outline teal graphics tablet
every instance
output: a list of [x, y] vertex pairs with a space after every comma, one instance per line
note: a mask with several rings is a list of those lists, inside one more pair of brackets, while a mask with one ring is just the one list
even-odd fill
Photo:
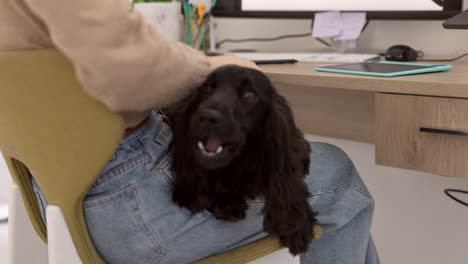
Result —
[[421, 63], [394, 62], [392, 61], [366, 61], [368, 62], [353, 63], [329, 66], [315, 68], [316, 72], [317, 71], [348, 74], [361, 75], [373, 76], [380, 77], [391, 77], [415, 74], [435, 72], [446, 71], [453, 67], [450, 65], [433, 64]]

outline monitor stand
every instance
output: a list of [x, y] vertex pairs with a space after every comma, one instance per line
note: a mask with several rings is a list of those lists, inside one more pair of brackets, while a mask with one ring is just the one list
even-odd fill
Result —
[[328, 51], [340, 53], [362, 54], [383, 54], [385, 53], [385, 49], [368, 48], [364, 48], [362, 47], [358, 44], [359, 40], [360, 39], [356, 39], [354, 40], [335, 40], [332, 47], [328, 48], [327, 47]]
[[335, 40], [332, 47], [331, 47], [334, 51], [342, 53], [354, 53], [357, 49], [358, 51], [358, 40], [356, 39], [352, 40]]
[[468, 29], [468, 9], [464, 11], [453, 17], [449, 19], [443, 23], [443, 27], [447, 29]]

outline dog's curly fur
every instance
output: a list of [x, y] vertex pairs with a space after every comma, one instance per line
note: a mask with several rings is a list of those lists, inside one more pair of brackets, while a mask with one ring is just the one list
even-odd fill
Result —
[[[224, 66], [213, 72], [202, 86], [188, 99], [183, 110], [174, 114], [173, 168], [175, 173], [174, 200], [179, 206], [184, 207], [195, 213], [206, 209], [219, 219], [230, 221], [245, 219], [248, 206], [246, 199], [264, 198], [264, 228], [268, 233], [279, 236], [281, 242], [294, 255], [306, 252], [313, 237], [313, 226], [317, 224], [316, 215], [308, 203], [309, 193], [307, 186], [303, 180], [309, 169], [309, 145], [294, 122], [292, 113], [285, 99], [279, 95], [265, 75], [258, 71], [237, 66]], [[199, 144], [214, 134], [218, 139], [227, 141], [222, 158], [205, 157], [201, 153]]]

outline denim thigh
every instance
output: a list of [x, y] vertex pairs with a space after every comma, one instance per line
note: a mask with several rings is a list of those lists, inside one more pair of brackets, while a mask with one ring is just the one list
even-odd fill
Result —
[[[246, 219], [236, 222], [229, 222], [217, 220], [206, 210], [196, 214], [178, 206], [171, 200], [174, 181], [171, 166], [171, 156], [168, 149], [172, 139], [172, 132], [158, 112], [153, 112], [146, 122], [135, 132], [124, 139], [115, 154], [85, 198], [84, 207], [87, 225], [95, 246], [106, 262], [111, 264], [148, 263], [179, 264], [190, 263], [202, 258], [257, 240], [267, 235], [263, 230], [262, 200], [250, 201]], [[373, 200], [356, 171], [352, 162], [343, 151], [332, 145], [321, 143], [311, 143], [311, 162], [310, 171], [305, 180], [312, 195], [310, 202], [312, 207], [319, 212], [318, 219], [325, 232], [324, 236], [346, 225], [363, 210], [373, 206]]]
[[257, 239], [266, 235], [262, 229], [261, 211], [263, 207], [263, 201], [250, 201], [246, 220], [234, 223], [219, 221], [206, 210], [194, 215], [188, 209], [178, 207], [172, 200], [172, 194], [174, 183], [169, 145], [172, 139], [172, 132], [160, 115], [153, 113], [149, 120], [135, 132], [124, 140], [111, 160], [85, 198], [84, 207], [87, 225], [95, 246], [106, 262], [114, 264], [144, 263], [190, 263], [196, 260]]

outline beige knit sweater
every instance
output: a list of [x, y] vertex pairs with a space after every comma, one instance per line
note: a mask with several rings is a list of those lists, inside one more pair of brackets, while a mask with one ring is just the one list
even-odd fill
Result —
[[192, 88], [200, 84], [210, 72], [208, 60], [203, 54], [183, 44], [166, 39], [156, 31], [136, 12], [128, 12], [128, 0], [0, 0], [0, 51], [48, 48], [56, 48], [65, 54], [74, 65], [79, 79], [87, 93], [105, 104], [113, 111], [122, 114], [127, 127], [132, 127], [144, 120], [152, 108], [168, 106], [185, 96]]

